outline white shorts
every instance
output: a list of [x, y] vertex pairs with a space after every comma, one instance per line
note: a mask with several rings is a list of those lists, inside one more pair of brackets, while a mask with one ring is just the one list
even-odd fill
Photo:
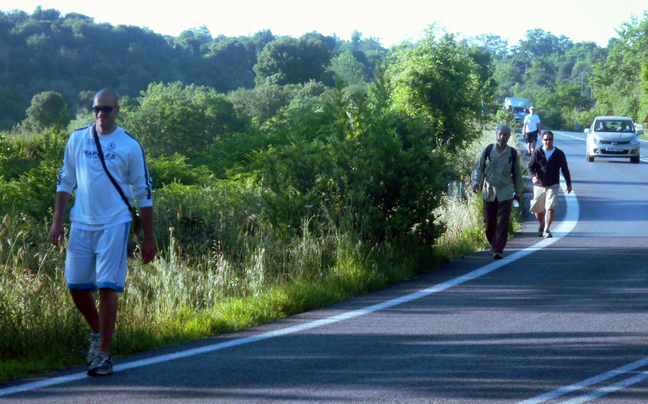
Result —
[[552, 209], [555, 210], [557, 206], [558, 198], [558, 193], [560, 186], [557, 184], [548, 187], [544, 187], [534, 186], [534, 197], [530, 205], [530, 212], [537, 213], [542, 213], [546, 210]]
[[65, 267], [65, 278], [69, 289], [76, 290], [93, 290], [105, 288], [113, 289], [119, 292], [123, 292], [125, 283], [127, 266], [127, 245], [130, 223], [126, 222], [102, 230], [90, 231], [79, 229], [72, 222], [68, 243]]

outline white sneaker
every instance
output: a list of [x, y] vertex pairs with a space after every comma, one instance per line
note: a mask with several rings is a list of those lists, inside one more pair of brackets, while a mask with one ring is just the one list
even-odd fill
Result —
[[99, 351], [95, 356], [93, 361], [89, 366], [87, 373], [90, 376], [103, 376], [108, 375], [113, 373], [113, 369], [111, 356]]
[[86, 357], [86, 361], [88, 365], [91, 364], [97, 354], [99, 350], [100, 340], [100, 334], [90, 333], [88, 340], [90, 344], [88, 352]]

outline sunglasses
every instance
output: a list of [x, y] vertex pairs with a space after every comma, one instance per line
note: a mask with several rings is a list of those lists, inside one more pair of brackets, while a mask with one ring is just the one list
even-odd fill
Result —
[[95, 114], [100, 114], [98, 113], [103, 112], [105, 114], [111, 114], [114, 109], [114, 107], [110, 106], [93, 106], [92, 109]]

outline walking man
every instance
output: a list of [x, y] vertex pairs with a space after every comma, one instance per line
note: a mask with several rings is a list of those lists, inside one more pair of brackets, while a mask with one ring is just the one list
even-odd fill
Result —
[[566, 183], [566, 189], [568, 194], [572, 191], [571, 178], [565, 154], [563, 151], [554, 146], [554, 137], [552, 131], [548, 130], [542, 134], [542, 141], [543, 145], [534, 152], [531, 157], [528, 166], [528, 170], [534, 185], [534, 196], [531, 204], [530, 211], [534, 213], [539, 223], [538, 235], [547, 238], [552, 238], [550, 227], [554, 218], [556, 205], [557, 206], [560, 175], [561, 171]]
[[484, 220], [486, 228], [486, 235], [494, 259], [502, 259], [504, 250], [508, 237], [510, 216], [514, 199], [520, 202], [520, 197], [524, 190], [524, 184], [516, 150], [507, 144], [511, 134], [511, 128], [505, 125], [497, 126], [496, 133], [497, 143], [489, 145], [483, 150], [472, 172], [471, 179], [473, 192], [477, 193], [481, 186], [484, 209]]
[[[71, 135], [66, 146], [63, 165], [58, 176], [55, 211], [49, 237], [50, 242], [57, 247], [64, 238], [65, 232], [63, 222], [65, 211], [73, 191], [75, 195], [75, 202], [70, 212], [71, 224], [65, 264], [65, 276], [73, 301], [91, 328], [90, 347], [87, 357], [89, 376], [100, 376], [112, 373], [112, 361], [110, 347], [117, 317], [118, 293], [123, 292], [125, 283], [127, 258], [126, 246], [132, 217], [125, 202], [126, 198], [132, 207], [135, 197], [140, 207], [144, 234], [141, 250], [142, 261], [146, 264], [154, 259], [156, 248], [153, 233], [152, 184], [142, 147], [134, 138], [116, 124], [119, 108], [116, 93], [107, 88], [97, 93], [94, 99], [93, 110], [96, 123], [75, 131]], [[99, 309], [97, 309], [92, 292], [99, 289]], [[120, 187], [126, 197], [122, 198], [116, 186]], [[115, 185], [109, 178], [107, 170], [115, 180]], [[103, 161], [99, 157], [98, 149], [102, 151]]]
[[527, 143], [528, 153], [530, 156], [536, 148], [537, 139], [539, 134], [541, 130], [541, 122], [539, 116], [535, 114], [535, 109], [533, 106], [530, 108], [529, 115], [525, 116], [524, 120], [523, 131], [523, 135]]

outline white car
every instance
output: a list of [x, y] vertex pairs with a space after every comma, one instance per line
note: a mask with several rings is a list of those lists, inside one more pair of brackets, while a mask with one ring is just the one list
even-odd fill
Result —
[[629, 158], [631, 163], [640, 163], [640, 146], [639, 135], [643, 133], [643, 130], [638, 130], [632, 119], [628, 117], [610, 116], [600, 116], [595, 118], [591, 128], [586, 128], [587, 140], [586, 145], [587, 149], [586, 153], [587, 161], [592, 163], [596, 157], [605, 158]]

